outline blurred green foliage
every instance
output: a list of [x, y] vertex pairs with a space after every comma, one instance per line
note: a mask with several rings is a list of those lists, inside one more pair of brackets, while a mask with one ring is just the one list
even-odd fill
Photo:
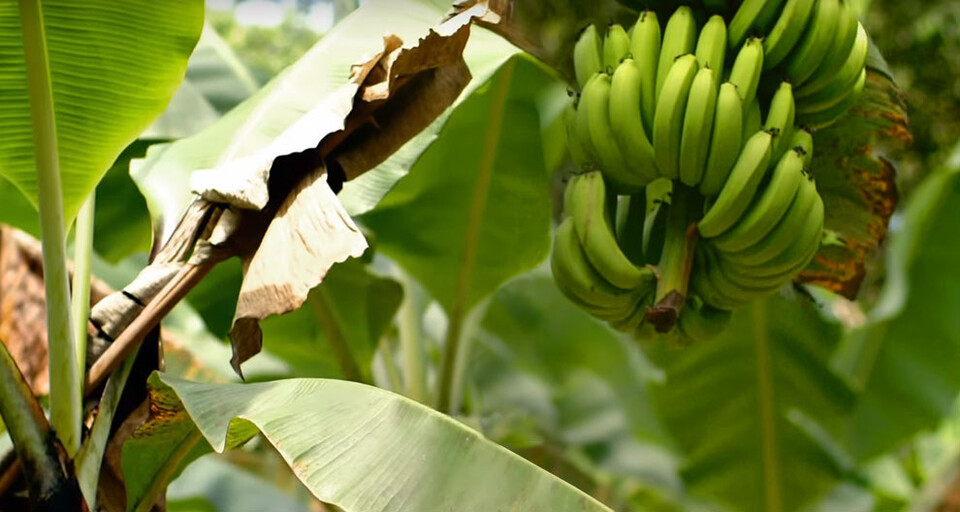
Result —
[[245, 26], [238, 23], [232, 11], [208, 11], [207, 19], [247, 66], [261, 83], [267, 82], [285, 68], [293, 63], [322, 37], [306, 25], [295, 11], [288, 12], [282, 24], [276, 27]]
[[915, 142], [912, 147], [894, 156], [906, 192], [931, 170], [941, 166], [960, 136], [960, 2], [953, 0], [925, 0], [921, 2], [907, 2], [900, 0], [873, 0], [865, 11], [863, 22], [890, 65], [898, 84], [904, 92]]

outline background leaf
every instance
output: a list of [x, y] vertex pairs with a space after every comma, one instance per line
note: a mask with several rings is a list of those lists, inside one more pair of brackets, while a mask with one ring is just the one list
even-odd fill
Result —
[[361, 222], [373, 231], [375, 245], [417, 278], [448, 312], [459, 309], [462, 314], [513, 275], [533, 267], [544, 258], [549, 242], [549, 212], [548, 179], [541, 147], [541, 115], [538, 108], [539, 98], [565, 96], [562, 87], [528, 58], [516, 57], [503, 66], [488, 82], [453, 113], [436, 142], [421, 156], [408, 175], [393, 188], [376, 208], [362, 217]]
[[288, 363], [297, 376], [346, 378], [371, 382], [371, 365], [380, 339], [391, 324], [402, 299], [402, 289], [396, 281], [373, 275], [359, 260], [349, 260], [333, 267], [321, 285], [313, 289], [304, 307], [287, 315], [267, 319], [262, 325], [266, 347], [270, 352]]
[[855, 397], [840, 377], [829, 370], [828, 358], [843, 334], [839, 325], [825, 321], [814, 307], [775, 297], [752, 305], [735, 313], [730, 327], [717, 339], [681, 350], [671, 350], [661, 346], [653, 354], [666, 373], [666, 381], [655, 390], [659, 414], [686, 454], [682, 476], [694, 495], [718, 500], [740, 511], [776, 511], [797, 510], [813, 498], [826, 492], [845, 474], [814, 434], [838, 436]]
[[[195, 0], [174, 0], [163, 2], [144, 0], [93, 0], [81, 3], [63, 0], [47, 0], [42, 3], [59, 147], [65, 214], [68, 223], [118, 155], [161, 112], [183, 78], [187, 60], [200, 34], [203, 16], [203, 2]], [[0, 173], [16, 185], [35, 205], [37, 196], [30, 109], [18, 6], [13, 2], [5, 2], [0, 7], [0, 98], [0, 165]]]
[[888, 280], [881, 300], [871, 315], [872, 321], [853, 335], [838, 358], [838, 365], [848, 371], [856, 383], [863, 388], [863, 397], [854, 417], [848, 442], [853, 453], [860, 458], [871, 457], [893, 448], [921, 429], [930, 428], [952, 411], [960, 384], [960, 318], [955, 314], [960, 308], [960, 279], [954, 269], [960, 258], [960, 244], [957, 239], [960, 215], [960, 162], [955, 158], [950, 167], [934, 174], [918, 188], [891, 238], [888, 253]]
[[209, 23], [204, 25], [201, 37], [187, 67], [187, 77], [190, 84], [222, 115], [258, 91], [261, 85], [217, 31]]

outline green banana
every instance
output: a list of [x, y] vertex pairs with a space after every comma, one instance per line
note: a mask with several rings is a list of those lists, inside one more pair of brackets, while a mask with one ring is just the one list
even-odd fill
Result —
[[572, 102], [564, 109], [564, 121], [567, 140], [567, 147], [572, 160], [578, 167], [582, 168], [588, 164], [591, 160], [583, 146], [582, 142], [576, 132], [576, 125], [577, 113], [575, 104]]
[[574, 221], [574, 225], [587, 258], [600, 275], [616, 287], [629, 290], [637, 288], [645, 283], [649, 284], [652, 274], [648, 269], [637, 267], [621, 251], [607, 214], [607, 194], [602, 174], [597, 171], [574, 176], [567, 185], [565, 209]]
[[783, 81], [772, 98], [764, 129], [775, 134], [774, 149], [770, 160], [775, 163], [779, 161], [781, 157], [789, 148], [794, 135], [795, 127], [796, 109], [791, 84]]
[[715, 255], [711, 270], [710, 277], [713, 284], [723, 295], [742, 305], [775, 292], [790, 280], [781, 278], [772, 280], [768, 279], [758, 279], [748, 274], [730, 273], [727, 263], [721, 256]]
[[833, 78], [844, 65], [847, 58], [854, 49], [859, 30], [859, 23], [854, 6], [850, 5], [850, 0], [841, 0], [839, 7], [836, 31], [828, 51], [813, 73], [804, 81], [805, 85]]
[[640, 70], [633, 59], [627, 58], [617, 67], [611, 81], [609, 108], [610, 127], [623, 154], [629, 169], [640, 181], [647, 183], [657, 177], [654, 149], [644, 127], [641, 112], [641, 89], [642, 75]]
[[813, 181], [809, 177], [802, 181], [786, 213], [769, 234], [758, 242], [744, 250], [725, 254], [725, 257], [739, 264], [748, 266], [760, 264], [775, 257], [789, 247], [803, 227], [810, 211], [818, 201], [822, 203]]
[[633, 333], [642, 325], [645, 319], [645, 314], [646, 310], [652, 302], [653, 293], [642, 296], [639, 298], [632, 312], [625, 317], [610, 321], [611, 327], [618, 331], [626, 333]]
[[692, 187], [698, 185], [702, 179], [709, 151], [718, 93], [716, 72], [709, 67], [702, 67], [697, 73], [690, 88], [685, 111], [679, 157], [679, 178], [685, 184]]
[[771, 0], [743, 0], [729, 24], [728, 29], [728, 39], [730, 48], [738, 48], [746, 39], [755, 28], [760, 14]]
[[791, 148], [802, 150], [803, 160], [803, 165], [804, 169], [810, 166], [814, 155], [813, 135], [806, 128], [801, 128], [796, 131], [790, 145]]
[[831, 49], [838, 23], [838, 17], [840, 13], [840, 0], [819, 0], [812, 19], [802, 39], [786, 63], [786, 73], [794, 87], [800, 87], [813, 73]]
[[617, 186], [617, 193], [633, 193], [639, 191], [647, 183], [629, 170], [625, 159], [618, 146], [610, 125], [609, 107], [611, 84], [611, 77], [604, 73], [598, 73], [588, 81], [582, 93], [578, 110], [577, 131], [579, 137], [584, 141], [590, 155], [595, 158], [594, 162]]
[[761, 10], [758, 14], [753, 28], [758, 32], [764, 34], [769, 32], [782, 12], [784, 0], [767, 0]]
[[657, 15], [652, 11], [642, 11], [633, 29], [630, 50], [641, 75], [640, 90], [642, 119], [646, 133], [652, 134], [656, 101], [657, 67], [658, 69], [661, 44], [661, 31]]
[[815, 202], [813, 207], [808, 213], [799, 232], [794, 232], [792, 242], [780, 253], [768, 260], [751, 266], [745, 266], [753, 273], [759, 277], [770, 275], [776, 275], [797, 270], [796, 266], [805, 260], [812, 248], [819, 249], [824, 223], [824, 210], [822, 200]]
[[773, 291], [779, 289], [792, 280], [798, 270], [793, 268], [789, 270], [774, 274], [770, 273], [766, 275], [758, 275], [753, 268], [740, 266], [728, 260], [722, 258], [718, 258], [718, 263], [720, 267], [719, 273], [722, 273], [726, 281], [732, 283], [738, 288], [752, 295], [761, 293], [764, 291]]
[[810, 112], [806, 111], [802, 112], [798, 112], [798, 121], [805, 125], [818, 129], [824, 128], [832, 124], [848, 112], [858, 102], [866, 84], [867, 71], [864, 67], [856, 83], [840, 101], [826, 109]]
[[716, 200], [709, 208], [698, 224], [699, 233], [706, 238], [712, 238], [720, 235], [736, 223], [750, 204], [758, 186], [763, 178], [771, 156], [773, 141], [773, 136], [769, 132], [759, 131], [745, 143], [740, 155]]
[[738, 308], [755, 297], [759, 291], [755, 290], [747, 290], [731, 281], [724, 273], [719, 259], [709, 245], [705, 245], [703, 253], [704, 269], [703, 276], [699, 284], [700, 293], [713, 295], [701, 295], [709, 298], [708, 303], [717, 308], [727, 310], [733, 310]]
[[801, 150], [794, 149], [787, 152], [777, 164], [765, 189], [758, 196], [740, 221], [725, 233], [711, 241], [716, 250], [726, 252], [736, 252], [747, 248], [758, 242], [771, 232], [778, 222], [784, 216], [804, 177], [804, 155]]
[[609, 27], [603, 45], [603, 62], [604, 70], [611, 74], [617, 68], [620, 63], [630, 52], [630, 37], [622, 26], [618, 24], [614, 24]]
[[692, 9], [687, 6], [680, 6], [669, 19], [663, 33], [663, 38], [658, 63], [656, 79], [656, 89], [655, 94], [658, 102], [668, 75], [675, 62], [680, 56], [693, 53], [695, 49], [697, 33], [697, 28]]
[[808, 98], [815, 102], [826, 98], [840, 96], [855, 82], [865, 65], [869, 50], [869, 38], [863, 26], [858, 24], [855, 42], [850, 52], [846, 55], [842, 65], [833, 75], [819, 77], [812, 79], [797, 90], [797, 101], [804, 104]]
[[728, 81], [736, 85], [744, 104], [749, 106], [754, 100], [762, 73], [763, 67], [764, 53], [762, 40], [757, 38], [751, 38], [741, 49], [736, 57]]
[[664, 89], [658, 98], [653, 131], [653, 143], [655, 158], [660, 176], [670, 179], [676, 179], [678, 175], [679, 155], [682, 137], [684, 115], [689, 93], [697, 71], [697, 60], [693, 54], [686, 54], [676, 59], [666, 76]]
[[560, 289], [569, 299], [596, 316], [611, 318], [621, 318], [631, 312], [636, 301], [634, 292], [618, 289], [605, 281], [590, 265], [584, 254], [575, 230], [573, 218], [566, 217], [558, 226], [551, 255], [551, 267], [554, 279]]
[[659, 261], [666, 238], [666, 222], [668, 209], [663, 201], [657, 199], [660, 190], [665, 186], [669, 189], [674, 182], [662, 178], [648, 184], [645, 191], [647, 198], [647, 213], [644, 224], [642, 244], [645, 262], [654, 264]]
[[765, 52], [764, 69], [771, 69], [778, 65], [788, 56], [800, 39], [806, 28], [816, 0], [787, 0], [782, 12], [776, 23], [764, 40], [764, 48]]
[[796, 270], [775, 275], [763, 276], [757, 276], [749, 269], [737, 266], [718, 256], [717, 261], [716, 275], [712, 276], [716, 285], [721, 288], [726, 295], [734, 298], [738, 301], [745, 303], [775, 292], [791, 281], [792, 277], [796, 274]]
[[712, 197], [719, 193], [740, 152], [743, 132], [743, 102], [733, 83], [726, 82], [720, 86], [715, 113], [708, 155], [703, 176], [699, 186], [701, 194], [707, 197]]
[[703, 27], [700, 32], [695, 52], [700, 68], [708, 67], [714, 70], [717, 77], [718, 86], [724, 69], [724, 61], [726, 53], [727, 30], [725, 22], [722, 16], [713, 15]]
[[581, 33], [574, 47], [574, 67], [576, 80], [581, 90], [584, 88], [589, 79], [602, 70], [602, 41], [595, 25], [589, 25]]
[[761, 108], [758, 99], [756, 97], [749, 105], [745, 105], [745, 112], [743, 124], [742, 126], [743, 130], [741, 137], [744, 141], [749, 139], [749, 137], [762, 129], [763, 121]]
[[646, 264], [643, 246], [643, 236], [646, 219], [646, 198], [645, 191], [628, 196], [619, 196], [618, 201], [616, 230], [619, 247], [633, 264], [641, 266]]
[[716, 309], [729, 311], [737, 308], [740, 304], [727, 298], [723, 293], [715, 288], [710, 278], [710, 274], [713, 269], [710, 262], [705, 255], [706, 250], [698, 246], [696, 252], [695, 265], [691, 275], [690, 288], [693, 294], [701, 299], [705, 305]]

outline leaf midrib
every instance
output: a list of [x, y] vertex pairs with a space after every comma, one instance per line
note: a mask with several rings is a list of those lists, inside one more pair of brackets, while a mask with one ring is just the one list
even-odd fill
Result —
[[780, 480], [778, 470], [778, 456], [776, 444], [776, 427], [774, 385], [771, 373], [771, 361], [769, 349], [770, 342], [767, 318], [767, 309], [765, 301], [757, 301], [752, 310], [757, 372], [758, 395], [762, 442], [762, 459], [764, 488], [765, 510], [769, 512], [782, 512], [782, 497], [780, 493]]
[[516, 60], [511, 60], [506, 64], [493, 85], [489, 128], [484, 135], [481, 158], [478, 168], [478, 173], [470, 208], [467, 227], [464, 233], [464, 250], [462, 260], [450, 309], [450, 321], [445, 339], [444, 359], [437, 397], [437, 407], [442, 411], [447, 410], [452, 392], [451, 387], [456, 380], [453, 373], [465, 317], [469, 309], [469, 294], [476, 262], [481, 228], [486, 205], [488, 201], [498, 144], [502, 133], [504, 116], [512, 78], [516, 65]]

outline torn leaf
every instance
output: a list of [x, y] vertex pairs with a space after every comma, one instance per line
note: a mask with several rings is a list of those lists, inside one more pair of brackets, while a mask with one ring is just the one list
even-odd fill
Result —
[[231, 363], [238, 374], [242, 374], [240, 365], [261, 350], [262, 336], [258, 321], [269, 316], [287, 313], [300, 307], [305, 301], [310, 290], [321, 282], [332, 265], [362, 254], [367, 246], [366, 240], [337, 200], [327, 183], [326, 174], [318, 169], [289, 194], [272, 219], [256, 251], [251, 255], [244, 257], [244, 278], [230, 335], [234, 351]]

